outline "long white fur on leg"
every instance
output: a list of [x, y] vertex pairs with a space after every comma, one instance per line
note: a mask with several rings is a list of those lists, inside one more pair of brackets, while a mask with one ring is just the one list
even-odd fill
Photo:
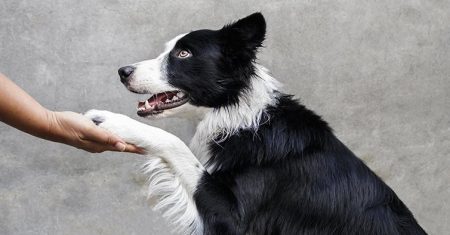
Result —
[[96, 123], [101, 127], [106, 129], [117, 135], [127, 142], [143, 148], [147, 151], [149, 159], [143, 168], [144, 173], [149, 176], [149, 184], [148, 197], [156, 202], [153, 209], [162, 212], [163, 216], [176, 226], [174, 230], [183, 234], [202, 234], [203, 226], [194, 201], [193, 196], [200, 178], [205, 171], [203, 167], [187, 146], [177, 137], [161, 129], [146, 125], [121, 114], [116, 114], [108, 111], [90, 110], [84, 115]]

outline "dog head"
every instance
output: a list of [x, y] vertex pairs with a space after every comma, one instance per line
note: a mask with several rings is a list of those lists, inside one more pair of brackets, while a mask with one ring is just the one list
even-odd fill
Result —
[[143, 117], [168, 116], [173, 114], [194, 111], [197, 107], [216, 108], [237, 104], [240, 93], [246, 89], [255, 71], [254, 62], [258, 48], [262, 45], [265, 36], [266, 28], [265, 20], [261, 13], [255, 13], [226, 26], [219, 30], [199, 30], [177, 36], [166, 44], [165, 50], [157, 58], [125, 66], [119, 69], [120, 80], [130, 91], [141, 94], [149, 94], [150, 98], [138, 104], [138, 115]]

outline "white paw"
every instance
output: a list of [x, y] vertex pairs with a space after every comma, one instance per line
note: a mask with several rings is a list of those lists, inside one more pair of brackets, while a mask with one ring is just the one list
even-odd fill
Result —
[[109, 131], [117, 135], [127, 142], [131, 143], [138, 142], [137, 135], [140, 131], [138, 130], [145, 125], [124, 115], [102, 110], [91, 110], [83, 114], [88, 118], [92, 120], [96, 125]]
[[109, 111], [103, 110], [97, 110], [93, 109], [88, 111], [83, 115], [85, 116], [93, 121], [96, 125], [100, 126], [104, 126], [107, 123], [115, 122], [119, 119], [132, 119], [124, 115], [113, 113]]
[[91, 110], [83, 114], [100, 127], [105, 129], [117, 135], [125, 141], [148, 150], [148, 152], [152, 152], [162, 150], [162, 148], [170, 148], [174, 144], [179, 144], [180, 140], [175, 136], [161, 129], [144, 124], [128, 117], [124, 115], [102, 110]]

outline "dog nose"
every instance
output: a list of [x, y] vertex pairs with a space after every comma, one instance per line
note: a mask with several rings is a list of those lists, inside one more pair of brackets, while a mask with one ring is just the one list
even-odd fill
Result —
[[123, 66], [125, 67], [121, 67], [118, 71], [119, 76], [122, 83], [127, 83], [130, 76], [133, 72], [135, 68], [132, 66]]

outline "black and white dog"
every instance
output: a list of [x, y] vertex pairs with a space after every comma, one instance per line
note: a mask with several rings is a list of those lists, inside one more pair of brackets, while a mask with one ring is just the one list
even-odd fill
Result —
[[156, 200], [155, 207], [183, 234], [425, 234], [408, 209], [390, 188], [345, 146], [336, 137], [327, 123], [292, 97], [280, 92], [278, 83], [265, 68], [255, 63], [256, 54], [265, 39], [266, 26], [264, 17], [258, 12], [218, 30], [200, 30], [180, 35], [167, 43], [165, 51], [155, 59], [141, 62], [123, 67], [119, 71], [121, 81], [130, 91], [151, 96], [147, 101], [139, 102], [137, 114], [143, 117], [164, 117], [176, 114], [190, 118], [199, 117], [200, 122], [189, 147], [174, 135], [160, 129], [146, 125], [119, 114], [95, 110], [89, 111], [86, 115], [102, 127], [115, 133], [127, 141], [147, 150], [149, 159], [144, 168], [145, 173], [149, 175], [149, 196]]

